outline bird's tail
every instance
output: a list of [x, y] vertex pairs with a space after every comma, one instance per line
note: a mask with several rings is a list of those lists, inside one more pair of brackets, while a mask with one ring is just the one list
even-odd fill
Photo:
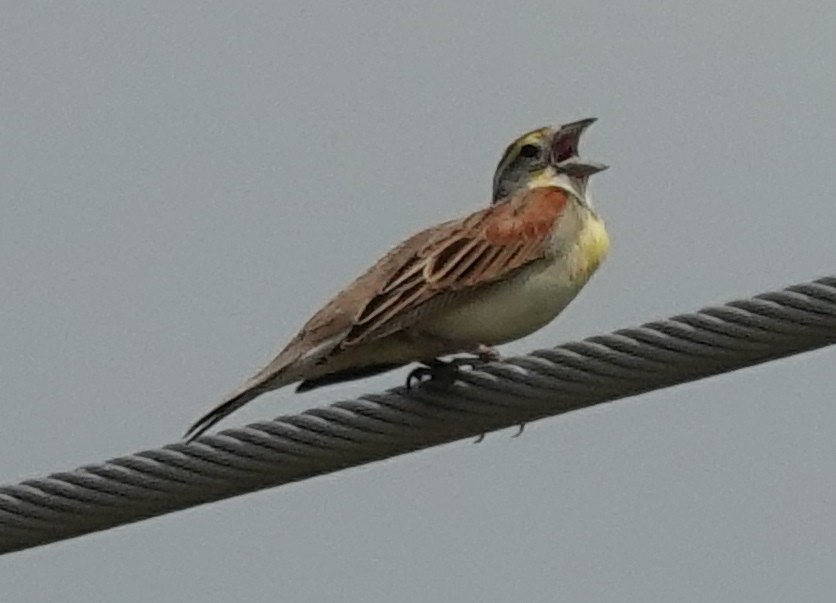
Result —
[[196, 421], [188, 430], [184, 436], [187, 442], [191, 442], [227, 416], [240, 408], [266, 391], [265, 389], [257, 386], [243, 389], [215, 407]]

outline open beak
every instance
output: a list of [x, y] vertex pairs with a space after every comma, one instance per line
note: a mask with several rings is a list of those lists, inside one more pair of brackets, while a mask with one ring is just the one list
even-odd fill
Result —
[[607, 165], [597, 162], [581, 158], [578, 154], [579, 140], [584, 131], [595, 122], [598, 118], [588, 118], [559, 126], [554, 133], [551, 144], [551, 164], [561, 173], [580, 178], [587, 177], [607, 169]]
[[579, 140], [584, 131], [598, 119], [595, 118], [588, 118], [559, 126], [556, 130], [552, 137], [551, 146], [551, 160], [552, 164], [556, 165], [570, 157], [578, 155]]
[[575, 156], [567, 159], [555, 165], [555, 168], [558, 173], [563, 173], [573, 177], [581, 178], [585, 178], [602, 171], [608, 169], [609, 165]]

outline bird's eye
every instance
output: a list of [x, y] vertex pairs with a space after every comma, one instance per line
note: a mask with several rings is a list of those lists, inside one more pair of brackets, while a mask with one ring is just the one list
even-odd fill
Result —
[[539, 155], [540, 151], [539, 147], [535, 145], [531, 144], [524, 144], [520, 149], [519, 153], [521, 157], [528, 158], [533, 158]]

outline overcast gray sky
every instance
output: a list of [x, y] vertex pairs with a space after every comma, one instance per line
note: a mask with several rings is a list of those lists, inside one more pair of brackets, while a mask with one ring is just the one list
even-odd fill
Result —
[[[833, 150], [836, 146], [836, 6], [831, 2], [558, 2], [546, 0], [474, 3], [223, 2], [8, 2], [0, 22], [0, 380], [0, 481], [11, 482], [168, 443], [277, 351], [318, 306], [393, 244], [418, 229], [478, 208], [488, 201], [493, 168], [505, 144], [526, 129], [591, 116], [600, 118], [585, 140], [584, 153], [613, 166], [592, 184], [614, 241], [610, 259], [558, 322], [503, 351], [519, 353], [831, 274], [836, 256]], [[831, 601], [836, 590], [836, 406], [833, 402], [834, 350], [825, 350], [617, 404], [534, 423], [516, 440], [510, 430], [491, 435], [479, 446], [463, 442], [1, 558], [3, 601], [509, 601]], [[399, 384], [404, 373], [297, 396], [285, 391], [259, 399], [224, 426], [283, 414]]]

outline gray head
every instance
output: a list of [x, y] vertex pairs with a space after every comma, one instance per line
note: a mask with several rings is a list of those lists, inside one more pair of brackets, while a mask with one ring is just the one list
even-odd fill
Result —
[[547, 184], [560, 174], [567, 176], [579, 193], [584, 194], [589, 176], [606, 169], [606, 165], [580, 158], [578, 154], [578, 146], [581, 134], [597, 119], [590, 118], [555, 127], [546, 127], [537, 129], [524, 134], [509, 145], [499, 162], [495, 172], [493, 186], [493, 204], [522, 189]]

